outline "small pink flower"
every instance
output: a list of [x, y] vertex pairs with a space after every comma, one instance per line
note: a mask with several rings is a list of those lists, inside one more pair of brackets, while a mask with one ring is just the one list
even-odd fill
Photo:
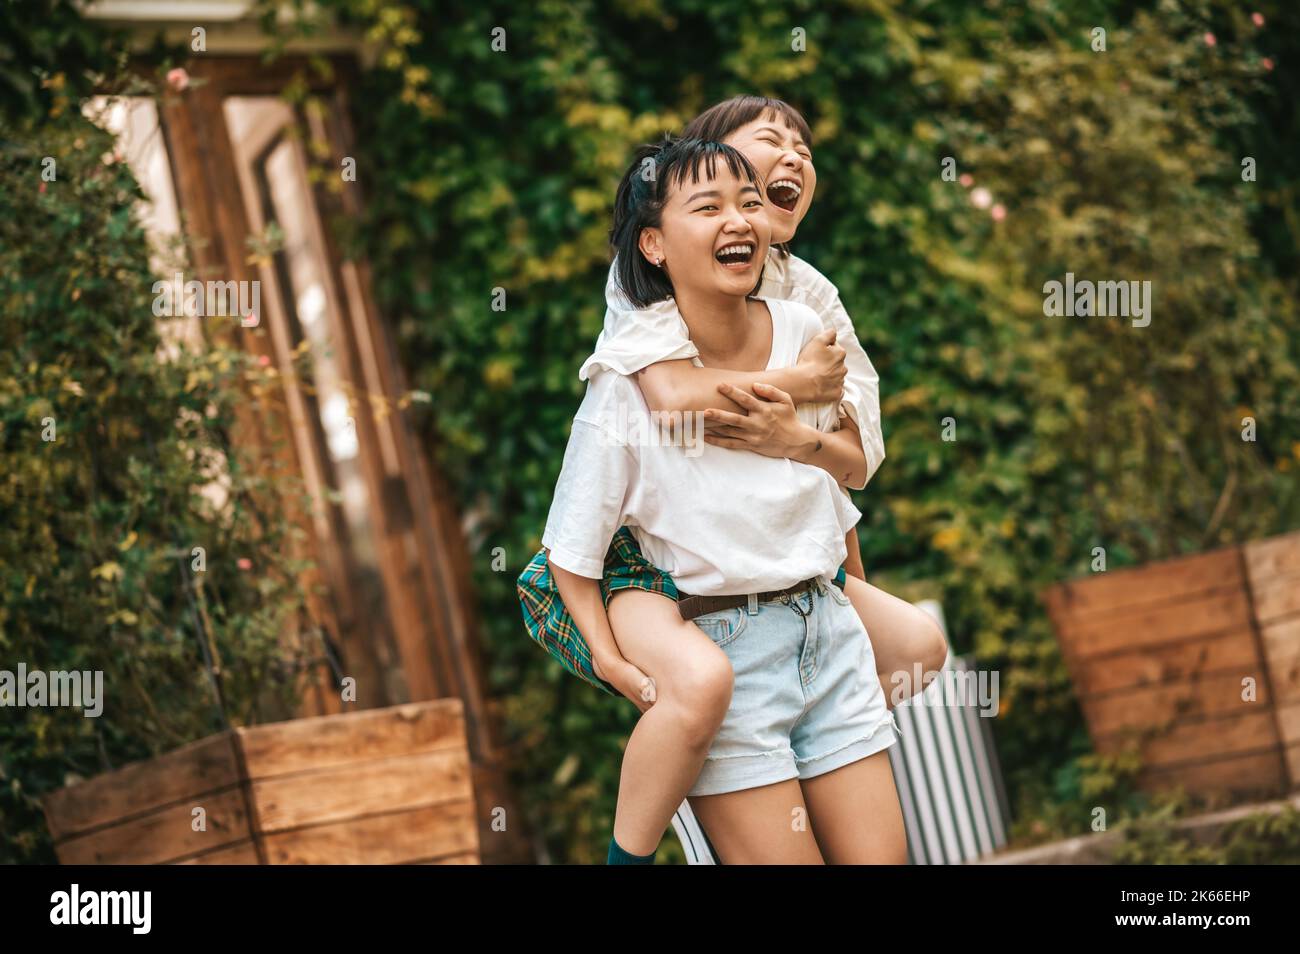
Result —
[[44, 195], [47, 191], [47, 183], [43, 181], [39, 185], [39, 193]]
[[258, 364], [262, 367], [268, 367], [271, 363], [271, 358], [267, 355], [260, 355], [258, 358]]
[[981, 187], [977, 187], [970, 193], [970, 201], [976, 208], [983, 209], [987, 209], [992, 203], [992, 196], [988, 189]]
[[256, 313], [250, 312], [241, 318], [241, 325], [244, 327], [256, 327], [259, 323], [259, 318]]
[[178, 67], [172, 69], [167, 73], [166, 78], [167, 84], [177, 91], [182, 91], [186, 89], [188, 85], [189, 79], [187, 71], [183, 68]]
[[1207, 46], [1212, 47], [1216, 45], [1217, 41], [1213, 33], [1207, 32], [1204, 35], [1204, 41]]
[[1274, 61], [1268, 57], [1264, 57], [1261, 61], [1263, 66], [1266, 71], [1272, 71], [1274, 68]]
[[995, 222], [1002, 222], [1006, 217], [1006, 208], [1000, 203], [999, 203], [992, 206], [990, 213]]
[[964, 173], [960, 175], [959, 180], [960, 184], [964, 187], [969, 188], [973, 185], [974, 180], [972, 175], [968, 173]]
[[238, 568], [243, 571], [249, 571], [252, 567], [252, 563], [250, 559], [245, 557], [241, 557], [237, 561]]
[[1263, 27], [1265, 23], [1265, 19], [1262, 13], [1258, 12], [1253, 12], [1251, 16], [1252, 21], [1256, 27]]

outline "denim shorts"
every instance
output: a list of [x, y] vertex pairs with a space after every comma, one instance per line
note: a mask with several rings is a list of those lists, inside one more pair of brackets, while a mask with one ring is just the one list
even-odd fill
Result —
[[735, 674], [732, 701], [689, 796], [720, 794], [824, 774], [881, 751], [898, 741], [897, 726], [879, 681], [873, 648], [860, 618], [841, 589], [824, 577], [817, 586], [796, 597], [720, 611], [695, 618], [694, 622], [729, 657]]

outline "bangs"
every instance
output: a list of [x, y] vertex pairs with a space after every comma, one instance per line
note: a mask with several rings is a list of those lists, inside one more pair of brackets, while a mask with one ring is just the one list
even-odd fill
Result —
[[695, 140], [684, 140], [679, 143], [680, 152], [676, 160], [669, 163], [668, 180], [672, 187], [681, 187], [689, 176], [692, 183], [700, 182], [702, 169], [704, 179], [711, 181], [717, 178], [719, 160], [725, 163], [726, 167], [736, 179], [748, 181], [761, 189], [761, 184], [756, 171], [750, 162], [737, 150], [720, 142]]
[[[811, 148], [812, 144], [812, 137], [810, 128], [807, 122], [800, 113], [784, 101], [776, 100], [771, 100], [764, 117], [780, 123], [786, 127], [798, 133], [804, 144]], [[759, 117], [755, 114], [747, 123]]]
[[743, 95], [734, 97], [711, 107], [689, 123], [682, 132], [683, 138], [722, 140], [738, 129], [760, 118], [771, 119], [798, 133], [809, 148], [813, 145], [810, 127], [800, 112], [783, 100], [762, 96]]

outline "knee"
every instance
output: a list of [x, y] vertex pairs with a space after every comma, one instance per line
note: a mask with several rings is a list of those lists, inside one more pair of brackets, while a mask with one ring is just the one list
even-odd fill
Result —
[[721, 652], [703, 654], [679, 675], [666, 701], [670, 703], [679, 722], [684, 741], [693, 745], [707, 745], [716, 734], [730, 705], [734, 682], [734, 673], [729, 659]]
[[940, 625], [928, 612], [913, 604], [909, 608], [906, 618], [906, 624], [899, 627], [906, 635], [904, 643], [907, 648], [907, 658], [919, 662], [922, 672], [938, 672], [946, 662], [949, 650], [948, 642]]
[[918, 640], [921, 651], [923, 671], [940, 671], [948, 658], [949, 646], [942, 628], [929, 614], [922, 611], [920, 615], [923, 617]]

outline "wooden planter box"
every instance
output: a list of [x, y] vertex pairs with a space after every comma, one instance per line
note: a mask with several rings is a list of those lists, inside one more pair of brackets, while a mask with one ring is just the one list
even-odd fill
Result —
[[[159, 756], [48, 794], [43, 807], [61, 864], [202, 864], [479, 863], [479, 846], [462, 705], [456, 698], [234, 729]], [[207, 830], [195, 830], [195, 808], [204, 809]]]
[[[1300, 532], [1132, 569], [1106, 572], [1048, 589], [1045, 600], [1097, 751], [1110, 755], [1136, 735], [1144, 761], [1140, 785], [1151, 791], [1181, 786], [1198, 793], [1273, 795], [1300, 786]], [[1243, 700], [1244, 679], [1254, 679], [1256, 700]]]

